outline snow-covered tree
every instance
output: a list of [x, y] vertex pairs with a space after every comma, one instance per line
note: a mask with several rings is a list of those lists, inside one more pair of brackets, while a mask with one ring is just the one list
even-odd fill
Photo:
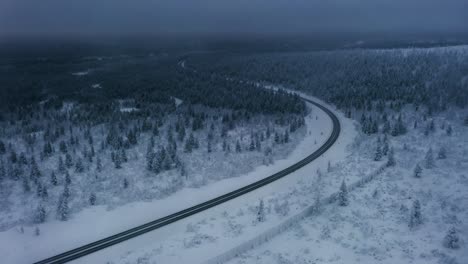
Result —
[[69, 171], [66, 171], [65, 176], [65, 185], [67, 185], [71, 184], [71, 178], [69, 173], [67, 172]]
[[426, 154], [424, 162], [425, 166], [426, 169], [430, 169], [434, 167], [434, 160], [432, 147], [431, 149], [430, 147]]
[[379, 143], [377, 145], [374, 157], [374, 161], [379, 161], [381, 160], [383, 155], [382, 152], [380, 141], [379, 139]]
[[101, 172], [102, 170], [102, 165], [101, 158], [98, 156], [96, 160], [96, 168], [97, 172]]
[[446, 151], [445, 147], [442, 146], [439, 150], [437, 158], [440, 159], [445, 159], [447, 158]]
[[96, 203], [96, 197], [95, 193], [91, 193], [89, 199], [89, 204], [91, 205], [95, 205]]
[[237, 153], [240, 153], [242, 150], [239, 140], [237, 140], [236, 143], [236, 148], [235, 149]]
[[82, 158], [78, 158], [76, 163], [75, 164], [75, 172], [80, 173], [84, 172], [84, 166]]
[[383, 141], [382, 153], [385, 157], [387, 155], [390, 147], [389, 148], [389, 144], [388, 140], [387, 135], [385, 135]]
[[62, 194], [60, 197], [59, 202], [57, 213], [60, 221], [67, 221], [69, 217], [69, 202], [70, 192], [68, 186], [66, 185]]
[[36, 210], [34, 218], [34, 222], [37, 223], [44, 223], [46, 219], [46, 211], [44, 207], [45, 206], [40, 205]]
[[344, 180], [343, 179], [341, 186], [340, 185], [340, 190], [338, 194], [338, 204], [341, 206], [347, 206], [349, 203], [348, 196], [348, 192], [346, 184]]
[[419, 200], [415, 200], [413, 203], [412, 209], [410, 213], [410, 217], [409, 226], [410, 228], [414, 228], [422, 224], [421, 206]]
[[264, 204], [263, 199], [261, 199], [258, 207], [257, 214], [257, 221], [260, 222], [264, 222], [266, 220]]
[[387, 167], [391, 167], [396, 165], [395, 157], [394, 156], [394, 152], [393, 148], [390, 148], [388, 155], [388, 157], [386, 165]]
[[71, 168], [73, 165], [73, 161], [71, 156], [68, 152], [65, 156], [65, 165], [67, 168]]
[[414, 170], [414, 177], [417, 178], [421, 178], [422, 172], [422, 167], [418, 164], [417, 164]]
[[460, 248], [460, 240], [457, 231], [455, 227], [451, 227], [444, 238], [443, 245], [447, 248], [452, 249], [456, 249]]

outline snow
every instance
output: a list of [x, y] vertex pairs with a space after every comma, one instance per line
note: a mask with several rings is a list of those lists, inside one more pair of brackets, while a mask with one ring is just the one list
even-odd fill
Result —
[[[340, 119], [343, 127], [343, 131], [335, 145], [325, 153], [322, 157], [298, 171], [269, 185], [223, 204], [140, 237], [83, 258], [75, 262], [82, 263], [105, 262], [109, 260], [115, 263], [129, 263], [157, 261], [159, 263], [200, 263], [209, 259], [219, 253], [221, 249], [228, 249], [254, 237], [258, 234], [281, 223], [288, 215], [272, 215], [273, 207], [272, 198], [287, 196], [299, 192], [303, 195], [310, 192], [310, 187], [315, 182], [317, 169], [325, 171], [329, 160], [336, 161], [344, 159], [347, 155], [346, 149], [356, 135], [355, 125], [352, 121], [344, 119], [339, 113]], [[313, 114], [305, 120], [310, 133], [287, 159], [280, 161], [269, 167], [263, 166], [242, 177], [229, 179], [213, 185], [209, 195], [225, 193], [271, 174], [293, 163], [309, 154], [319, 147], [328, 137], [331, 131], [331, 121], [319, 108], [313, 107]], [[255, 208], [261, 198], [265, 201], [267, 213], [266, 221], [262, 223], [255, 223], [256, 215]], [[296, 196], [289, 207], [290, 215], [301, 211], [308, 204], [304, 204], [300, 196]], [[191, 196], [190, 199], [200, 201], [206, 200], [208, 192], [203, 191]], [[305, 186], [309, 189], [297, 189], [301, 186]], [[213, 250], [214, 246], [218, 250]]]
[[97, 83], [93, 84], [90, 86], [94, 89], [101, 89], [102, 88], [101, 84]]
[[[312, 114], [306, 117], [307, 135], [295, 150], [285, 159], [277, 161], [274, 165], [257, 167], [254, 171], [239, 177], [224, 179], [199, 188], [185, 188], [175, 194], [163, 199], [144, 202], [135, 202], [111, 209], [104, 206], [95, 206], [74, 214], [70, 221], [62, 222], [54, 220], [36, 226], [41, 230], [41, 236], [34, 236], [34, 227], [24, 227], [24, 233], [19, 232], [17, 228], [11, 229], [0, 233], [0, 251], [6, 263], [28, 263], [42, 259], [102, 238], [178, 211], [228, 192], [258, 180], [294, 163], [317, 149], [327, 138], [331, 130], [331, 120], [318, 108], [313, 107]], [[309, 170], [303, 169], [271, 185], [200, 214], [147, 234], [120, 244], [79, 260], [82, 263], [101, 263], [113, 256], [118, 259], [125, 253], [150, 245], [152, 250], [171, 237], [175, 239], [187, 235], [183, 232], [189, 222], [195, 223], [200, 219], [211, 218], [218, 215], [225, 210], [232, 212], [241, 205], [250, 204], [262, 197], [294, 185], [301, 179], [310, 178], [310, 171], [315, 171], [319, 166], [324, 167], [329, 159], [341, 159], [345, 157], [345, 148], [354, 136], [353, 127], [350, 121], [345, 121], [346, 126], [339, 140], [326, 155], [311, 166]], [[195, 250], [199, 247], [194, 247], [180, 258], [192, 259], [194, 255], [199, 255], [199, 260], [208, 254], [199, 254]], [[185, 243], [198, 245], [197, 240], [205, 240], [210, 238], [196, 237], [191, 241]], [[170, 251], [165, 251], [168, 262], [172, 260]], [[232, 245], [239, 242], [238, 238], [225, 243]], [[204, 247], [205, 253], [213, 250], [209, 247]]]
[[[245, 250], [238, 256], [227, 263], [344, 263], [467, 263], [468, 255], [466, 248], [466, 239], [468, 235], [468, 226], [464, 219], [468, 219], [468, 174], [468, 161], [466, 157], [468, 150], [468, 128], [462, 126], [458, 115], [462, 112], [458, 109], [452, 109], [434, 118], [437, 125], [451, 124], [455, 131], [452, 136], [448, 136], [443, 128], [428, 136], [422, 136], [424, 127], [413, 129], [406, 135], [391, 139], [391, 144], [395, 149], [397, 166], [387, 169], [374, 180], [366, 184], [364, 188], [358, 188], [350, 192], [350, 205], [342, 208], [335, 203], [325, 207], [321, 213], [305, 219], [270, 241], [252, 250]], [[357, 170], [367, 167], [375, 137], [364, 136], [357, 140], [362, 143], [356, 145], [352, 155], [340, 165], [340, 169], [328, 174], [327, 179], [344, 172], [348, 178], [362, 173]], [[421, 179], [413, 176], [415, 164], [424, 162], [424, 157], [430, 146], [436, 151], [443, 146], [448, 150], [447, 159], [436, 160], [434, 169], [423, 169]], [[422, 224], [413, 229], [409, 227], [409, 214], [414, 200], [420, 200], [422, 211]], [[455, 227], [462, 242], [460, 249], [448, 249], [443, 246], [444, 237], [451, 227]], [[412, 119], [417, 119], [422, 117], [407, 109], [405, 113]]]
[[87, 75], [90, 73], [90, 70], [84, 70], [86, 71], [73, 72], [72, 75], [80, 77]]

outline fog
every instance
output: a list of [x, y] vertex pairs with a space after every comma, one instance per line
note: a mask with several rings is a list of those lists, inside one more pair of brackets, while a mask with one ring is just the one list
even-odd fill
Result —
[[308, 0], [179, 0], [74, 0], [0, 0], [0, 35], [16, 34], [21, 35], [76, 35], [80, 34], [99, 35], [103, 34], [116, 35], [172, 33], [303, 33], [316, 32], [468, 32], [468, 0]]

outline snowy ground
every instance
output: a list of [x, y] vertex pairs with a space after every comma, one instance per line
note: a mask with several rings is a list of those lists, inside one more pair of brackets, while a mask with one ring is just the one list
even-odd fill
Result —
[[[41, 235], [35, 236], [35, 227], [14, 228], [0, 234], [0, 252], [7, 263], [29, 263], [53, 255], [116, 233], [183, 209], [258, 180], [294, 163], [312, 152], [325, 141], [331, 130], [331, 120], [321, 111], [317, 108], [313, 108], [311, 115], [306, 118], [308, 134], [293, 152], [286, 159], [277, 161], [273, 166], [260, 166], [250, 173], [243, 176], [224, 180], [199, 188], [186, 188], [175, 194], [164, 199], [142, 202], [131, 203], [111, 210], [103, 205], [85, 209], [66, 222], [52, 221], [39, 225]], [[220, 211], [229, 210], [227, 205], [223, 205], [210, 212], [186, 220], [114, 247], [81, 260], [84, 263], [91, 263], [102, 262], [112, 256], [117, 256], [117, 260], [125, 253], [152, 243], [160, 243], [170, 236], [176, 240], [179, 234], [184, 235], [187, 224], [192, 221], [196, 222], [208, 216], [219, 215]], [[238, 203], [254, 205], [260, 197], [284, 188], [302, 178], [310, 178], [310, 172], [302, 169], [302, 172], [276, 184], [255, 192], [255, 194], [238, 199], [231, 206], [239, 207]], [[351, 125], [349, 125], [331, 153], [342, 159], [345, 147], [353, 135]], [[316, 165], [325, 166], [328, 159], [322, 157]], [[316, 171], [315, 167], [311, 167], [311, 171]], [[171, 254], [168, 250], [166, 254]]]
[[[299, 212], [310, 204], [314, 198], [310, 196], [312, 186], [317, 180], [317, 170], [326, 171], [329, 160], [335, 161], [344, 160], [348, 153], [346, 149], [356, 136], [355, 123], [339, 115], [342, 126], [342, 133], [335, 145], [320, 158], [298, 171], [274, 183], [226, 203], [140, 237], [136, 239], [110, 248], [80, 259], [76, 263], [96, 263], [109, 261], [113, 263], [200, 263], [207, 260], [223, 251], [239, 244], [280, 223], [289, 216]], [[309, 154], [319, 147], [329, 135], [331, 131], [331, 120], [322, 112], [315, 107], [312, 116], [306, 119], [307, 127], [311, 133], [288, 158], [270, 167], [262, 167], [245, 177], [223, 181], [222, 185], [230, 187], [218, 193], [223, 193], [232, 189], [233, 185], [240, 186], [283, 168]], [[260, 223], [256, 221], [256, 211], [260, 199], [264, 200], [266, 211], [266, 220]], [[337, 177], [334, 181], [338, 185], [343, 177]], [[335, 191], [335, 187], [331, 185], [326, 190]], [[283, 204], [286, 200], [290, 201], [288, 205]], [[309, 197], [310, 201], [302, 198]], [[325, 187], [325, 183], [320, 186]]]
[[[461, 125], [462, 116], [460, 110], [451, 110], [435, 117], [436, 131], [424, 137], [424, 125], [415, 129], [411, 128], [407, 135], [391, 139], [391, 144], [395, 149], [397, 166], [387, 169], [378, 177], [363, 188], [359, 188], [350, 193], [350, 206], [342, 207], [335, 204], [324, 207], [321, 214], [307, 218], [265, 244], [246, 252], [228, 262], [232, 264], [249, 263], [300, 263], [449, 263], [468, 263], [468, 252], [466, 244], [468, 237], [468, 161], [468, 127]], [[357, 141], [352, 155], [325, 177], [329, 179], [343, 175], [347, 179], [355, 177], [367, 172], [374, 162], [371, 161], [375, 148], [376, 137], [361, 136]], [[421, 201], [422, 224], [414, 228], [409, 228], [409, 221], [412, 204], [415, 199]], [[448, 249], [443, 246], [444, 238], [451, 227], [455, 227], [461, 240], [459, 249]], [[435, 168], [425, 168], [425, 156], [430, 146], [434, 149]], [[417, 120], [423, 125], [422, 115], [410, 111], [405, 111], [410, 121]], [[414, 168], [418, 162], [423, 167], [422, 178], [414, 178]], [[447, 150], [447, 159], [437, 159], [437, 153], [443, 145]], [[446, 130], [448, 123], [453, 126], [454, 132], [452, 136], [447, 135]]]

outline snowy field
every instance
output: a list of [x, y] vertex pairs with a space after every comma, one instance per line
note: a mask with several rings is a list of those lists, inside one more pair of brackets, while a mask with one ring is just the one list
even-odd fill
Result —
[[[175, 212], [246, 185], [258, 180], [294, 163], [300, 159], [311, 153], [325, 141], [331, 130], [331, 120], [317, 108], [313, 107], [311, 114], [306, 118], [307, 128], [306, 137], [300, 142], [298, 147], [285, 159], [276, 161], [274, 165], [257, 167], [254, 171], [240, 177], [221, 180], [199, 188], [185, 188], [174, 194], [163, 199], [153, 200], [146, 202], [134, 202], [111, 209], [105, 206], [96, 206], [84, 209], [65, 222], [54, 220], [35, 226], [18, 227], [0, 233], [1, 252], [7, 263], [29, 263], [73, 248], [96, 240]], [[120, 253], [139, 248], [144, 244], [148, 244], [148, 239], [154, 241], [156, 237], [159, 239], [185, 232], [185, 224], [182, 222], [171, 226], [111, 248], [110, 251]], [[290, 178], [285, 182], [277, 184], [273, 187], [260, 191], [256, 195], [263, 195], [289, 183]], [[97, 262], [108, 257], [110, 253], [105, 251], [95, 256], [100, 258]], [[258, 202], [253, 197], [242, 200], [250, 204]], [[40, 231], [40, 235], [36, 237], [35, 230], [37, 226]], [[82, 263], [89, 263], [90, 259], [84, 258]], [[344, 149], [344, 143], [340, 143], [340, 149]], [[223, 205], [216, 209], [226, 208]], [[323, 159], [322, 165], [326, 163]]]
[[[468, 239], [468, 160], [468, 127], [462, 125], [463, 116], [460, 109], [447, 111], [434, 117], [434, 131], [424, 136], [426, 127], [421, 125], [416, 128], [411, 127], [409, 133], [400, 137], [390, 139], [390, 144], [395, 150], [396, 166], [388, 168], [374, 180], [362, 187], [349, 193], [349, 206], [343, 207], [335, 203], [324, 207], [321, 213], [307, 218], [263, 245], [244, 252], [238, 257], [226, 262], [230, 264], [252, 263], [277, 264], [300, 263], [434, 263], [468, 264], [468, 251], [465, 246]], [[377, 136], [362, 136], [354, 143], [353, 154], [324, 177], [328, 180], [341, 177], [347, 180], [367, 174], [375, 164], [382, 163], [373, 161], [376, 146]], [[424, 121], [422, 115], [406, 108], [407, 122], [411, 124], [417, 120], [419, 124], [430, 123], [432, 119]], [[420, 204], [420, 222], [414, 220], [414, 204], [417, 199]], [[449, 229], [455, 229], [454, 248], [448, 248]], [[417, 164], [421, 166], [420, 178], [415, 177], [415, 169]], [[447, 135], [448, 125], [453, 127], [452, 135]], [[432, 147], [432, 155], [427, 154]]]

